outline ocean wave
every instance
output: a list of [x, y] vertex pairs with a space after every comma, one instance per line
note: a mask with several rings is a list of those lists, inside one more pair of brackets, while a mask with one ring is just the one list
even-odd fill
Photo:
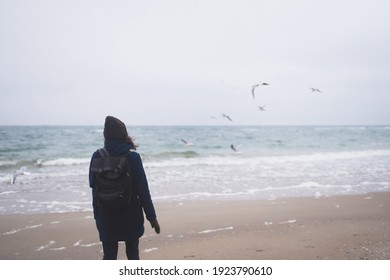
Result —
[[365, 151], [348, 151], [338, 152], [320, 153], [306, 154], [288, 155], [266, 156], [246, 156], [245, 154], [232, 156], [227, 155], [221, 156], [193, 157], [195, 158], [169, 158], [165, 160], [153, 160], [149, 159], [145, 161], [145, 165], [147, 168], [170, 167], [178, 167], [202, 165], [215, 166], [238, 165], [278, 164], [279, 163], [293, 162], [300, 163], [315, 162], [326, 161], [347, 160], [360, 159], [376, 157], [390, 157], [390, 150], [367, 150]]
[[40, 165], [45, 166], [65, 166], [80, 165], [84, 165], [89, 163], [90, 162], [90, 158], [60, 158], [56, 159], [43, 161], [40, 162]]
[[9, 167], [17, 165], [18, 164], [14, 161], [4, 160], [5, 161], [0, 161], [0, 167]]
[[[89, 164], [91, 159], [89, 158], [56, 158], [58, 159], [44, 160], [39, 160], [35, 162], [34, 161], [34, 165], [46, 167], [55, 166], [65, 166], [84, 165]], [[152, 159], [156, 160], [163, 159], [174, 159], [178, 158], [178, 159], [182, 158], [186, 159], [193, 158], [197, 157], [198, 155], [199, 154], [194, 151], [187, 151], [183, 152], [165, 152], [152, 155], [143, 155], [143, 158], [151, 160]]]
[[197, 157], [200, 155], [195, 151], [180, 151], [178, 152], [173, 151], [169, 152], [164, 152], [153, 154], [142, 154], [142, 157], [146, 159], [162, 159], [183, 158], [192, 158]]
[[8, 195], [20, 193], [17, 191], [3, 191], [5, 192], [0, 192], [0, 196], [3, 195]]
[[376, 157], [386, 157], [390, 156], [390, 150], [364, 150], [360, 151], [344, 151], [338, 152], [320, 153], [306, 154], [302, 155], [282, 156], [278, 158], [288, 161], [298, 161], [296, 162], [305, 161], [318, 161], [339, 160], [343, 160], [358, 159]]

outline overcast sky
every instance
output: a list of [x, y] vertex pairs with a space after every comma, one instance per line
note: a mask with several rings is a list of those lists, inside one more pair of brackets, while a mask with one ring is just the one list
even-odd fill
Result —
[[[294, 1], [228, 0], [152, 0], [122, 1], [44, 0], [40, 1], [0, 0], [0, 94], [1, 100], [0, 125], [74, 125], [103, 124], [106, 115], [114, 115], [129, 125], [203, 125], [216, 124], [239, 125], [372, 125], [390, 124], [390, 1], [368, 0], [298, 0]], [[256, 87], [256, 99], [252, 97], [251, 86], [263, 81], [271, 85]], [[310, 87], [319, 88], [323, 93], [310, 91]], [[223, 113], [230, 116], [233, 122], [221, 117]], [[266, 105], [266, 111], [260, 111], [257, 106]]]

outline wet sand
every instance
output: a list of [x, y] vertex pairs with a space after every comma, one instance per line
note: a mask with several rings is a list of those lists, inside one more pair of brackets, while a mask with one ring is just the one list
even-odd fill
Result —
[[[147, 221], [145, 234], [140, 241], [140, 255], [143, 260], [175, 259], [212, 260], [234, 259], [241, 260], [291, 260], [314, 260], [318, 259], [349, 260], [370, 259], [375, 260], [390, 259], [390, 193], [373, 193], [362, 195], [309, 198], [289, 198], [273, 200], [177, 202], [167, 203], [155, 203], [158, 219], [161, 226], [161, 235], [155, 234]], [[7, 260], [44, 260], [48, 259], [97, 260], [102, 258], [102, 251], [93, 217], [91, 212], [73, 212], [75, 213], [6, 215], [0, 215], [0, 259]], [[125, 259], [124, 246], [120, 244], [119, 259]]]

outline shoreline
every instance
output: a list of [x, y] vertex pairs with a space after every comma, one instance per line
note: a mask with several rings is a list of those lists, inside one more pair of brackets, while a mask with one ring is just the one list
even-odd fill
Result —
[[[145, 220], [145, 234], [140, 240], [140, 257], [144, 260], [177, 260], [181, 259], [202, 260], [236, 259], [241, 260], [323, 260], [327, 259], [342, 260], [370, 259], [375, 260], [390, 259], [390, 196], [389, 192], [354, 195], [321, 197], [283, 198], [272, 200], [208, 201], [168, 202], [156, 202], [155, 206], [162, 233], [158, 236], [150, 226], [149, 222]], [[102, 258], [102, 252], [92, 212], [83, 212], [0, 215], [0, 245], [2, 249], [0, 255], [0, 260], [98, 260]], [[125, 259], [124, 244], [120, 242], [118, 259]]]

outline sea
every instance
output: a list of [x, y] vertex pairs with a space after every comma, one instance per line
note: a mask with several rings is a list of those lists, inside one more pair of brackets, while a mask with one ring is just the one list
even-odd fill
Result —
[[[133, 126], [128, 128], [128, 132], [139, 146], [137, 152], [141, 154], [151, 193], [154, 202], [167, 202], [184, 203], [188, 201], [215, 200], [271, 200], [288, 197], [313, 197], [318, 198], [336, 195], [351, 195], [390, 191], [390, 126]], [[92, 153], [104, 145], [103, 126], [0, 126], [0, 214], [55, 213], [91, 210], [91, 191], [88, 179], [88, 170]], [[11, 181], [14, 174], [18, 174], [14, 182]]]

